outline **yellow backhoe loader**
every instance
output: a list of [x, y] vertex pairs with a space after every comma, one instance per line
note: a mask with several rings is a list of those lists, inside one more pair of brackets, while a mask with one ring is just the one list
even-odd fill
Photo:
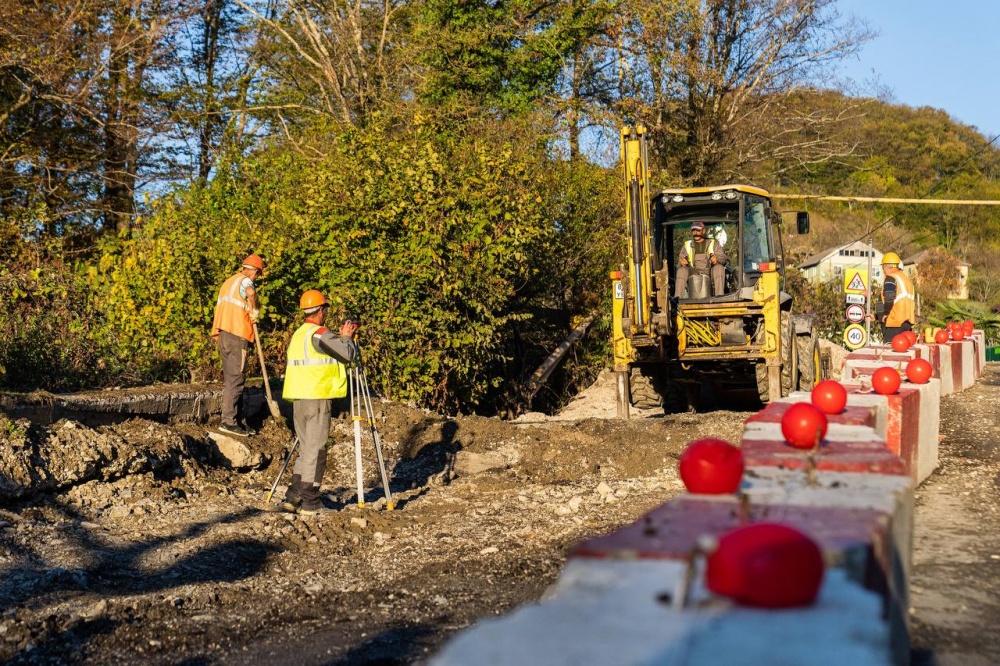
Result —
[[[629, 406], [648, 408], [663, 406], [666, 411], [696, 410], [705, 396], [755, 392], [762, 402], [772, 401], [797, 389], [810, 390], [821, 377], [817, 334], [811, 316], [794, 314], [791, 295], [782, 291], [785, 267], [782, 239], [783, 217], [765, 190], [747, 185], [652, 190], [649, 180], [645, 128], [625, 127], [621, 134], [622, 173], [626, 190], [627, 257], [619, 269], [612, 271], [614, 368], [617, 374], [619, 416], [628, 417]], [[713, 252], [726, 256], [724, 267], [687, 267], [678, 286], [678, 268], [692, 251], [684, 245], [692, 236], [692, 225], [701, 228]], [[797, 233], [809, 233], [809, 217], [807, 212], [795, 212]]]

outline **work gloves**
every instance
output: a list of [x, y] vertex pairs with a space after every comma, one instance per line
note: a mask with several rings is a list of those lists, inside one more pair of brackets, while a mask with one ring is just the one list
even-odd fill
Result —
[[258, 323], [260, 315], [260, 309], [252, 309], [249, 314], [251, 320], [254, 324]]

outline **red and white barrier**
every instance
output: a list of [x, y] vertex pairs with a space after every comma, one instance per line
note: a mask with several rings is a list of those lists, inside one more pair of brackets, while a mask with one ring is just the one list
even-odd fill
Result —
[[[745, 469], [739, 495], [681, 495], [648, 512], [637, 521], [610, 534], [586, 540], [574, 549], [559, 579], [540, 604], [527, 605], [504, 618], [485, 621], [452, 639], [431, 663], [440, 666], [455, 664], [752, 664], [763, 663], [854, 664], [909, 664], [908, 594], [912, 556], [913, 489], [937, 468], [941, 396], [972, 386], [985, 364], [985, 337], [977, 330], [969, 340], [916, 346], [902, 353], [883, 347], [858, 350], [848, 356], [843, 369], [848, 404], [841, 413], [830, 415], [825, 436], [814, 449], [797, 449], [785, 442], [780, 423], [792, 404], [810, 401], [810, 393], [797, 393], [771, 404], [746, 420], [741, 445]], [[709, 541], [743, 525], [774, 521], [801, 531], [820, 546], [827, 567], [819, 596], [811, 606], [781, 610], [744, 607], [706, 591], [699, 550]], [[920, 357], [930, 362], [934, 377], [922, 385], [904, 381], [897, 392], [884, 396], [871, 392], [871, 374], [887, 365], [903, 374], [908, 361]]]

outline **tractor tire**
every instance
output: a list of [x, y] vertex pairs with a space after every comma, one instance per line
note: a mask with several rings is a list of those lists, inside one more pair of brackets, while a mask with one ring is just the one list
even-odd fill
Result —
[[662, 396], [657, 392], [654, 382], [654, 371], [646, 370], [642, 368], [631, 368], [629, 375], [629, 398], [632, 406], [642, 409], [654, 409], [663, 406]]
[[798, 355], [799, 383], [799, 391], [811, 391], [821, 379], [821, 364], [818, 340], [814, 329], [809, 336], [801, 336], [796, 339], [796, 343]]
[[755, 370], [756, 374], [756, 380], [760, 401], [765, 404], [769, 403], [770, 397], [768, 376], [766, 363], [761, 361], [756, 364]]
[[[782, 350], [781, 379], [781, 396], [787, 396], [798, 387], [799, 373], [797, 363], [798, 356], [791, 328], [791, 315], [787, 312], [781, 312], [781, 346]], [[755, 369], [758, 392], [761, 402], [767, 404], [770, 399], [767, 365], [763, 362], [758, 362]]]
[[799, 371], [798, 366], [798, 356], [795, 337], [793, 333], [790, 313], [783, 311], [781, 315], [781, 335], [782, 355], [781, 378], [781, 396], [785, 397], [798, 388]]

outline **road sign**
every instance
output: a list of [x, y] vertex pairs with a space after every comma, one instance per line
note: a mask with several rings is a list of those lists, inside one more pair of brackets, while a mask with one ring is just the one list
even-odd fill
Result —
[[861, 269], [852, 268], [844, 270], [844, 293], [850, 293], [863, 294], [867, 293], [868, 273], [866, 269]]
[[865, 316], [865, 312], [863, 306], [859, 304], [851, 304], [847, 306], [846, 313], [846, 317], [849, 322], [856, 323], [862, 322]]
[[864, 346], [867, 340], [867, 334], [865, 328], [859, 324], [855, 323], [848, 326], [844, 332], [844, 340], [847, 346], [852, 349], [856, 349]]
[[862, 294], [845, 294], [845, 299], [846, 303], [850, 304], [854, 304], [865, 305], [865, 296]]

